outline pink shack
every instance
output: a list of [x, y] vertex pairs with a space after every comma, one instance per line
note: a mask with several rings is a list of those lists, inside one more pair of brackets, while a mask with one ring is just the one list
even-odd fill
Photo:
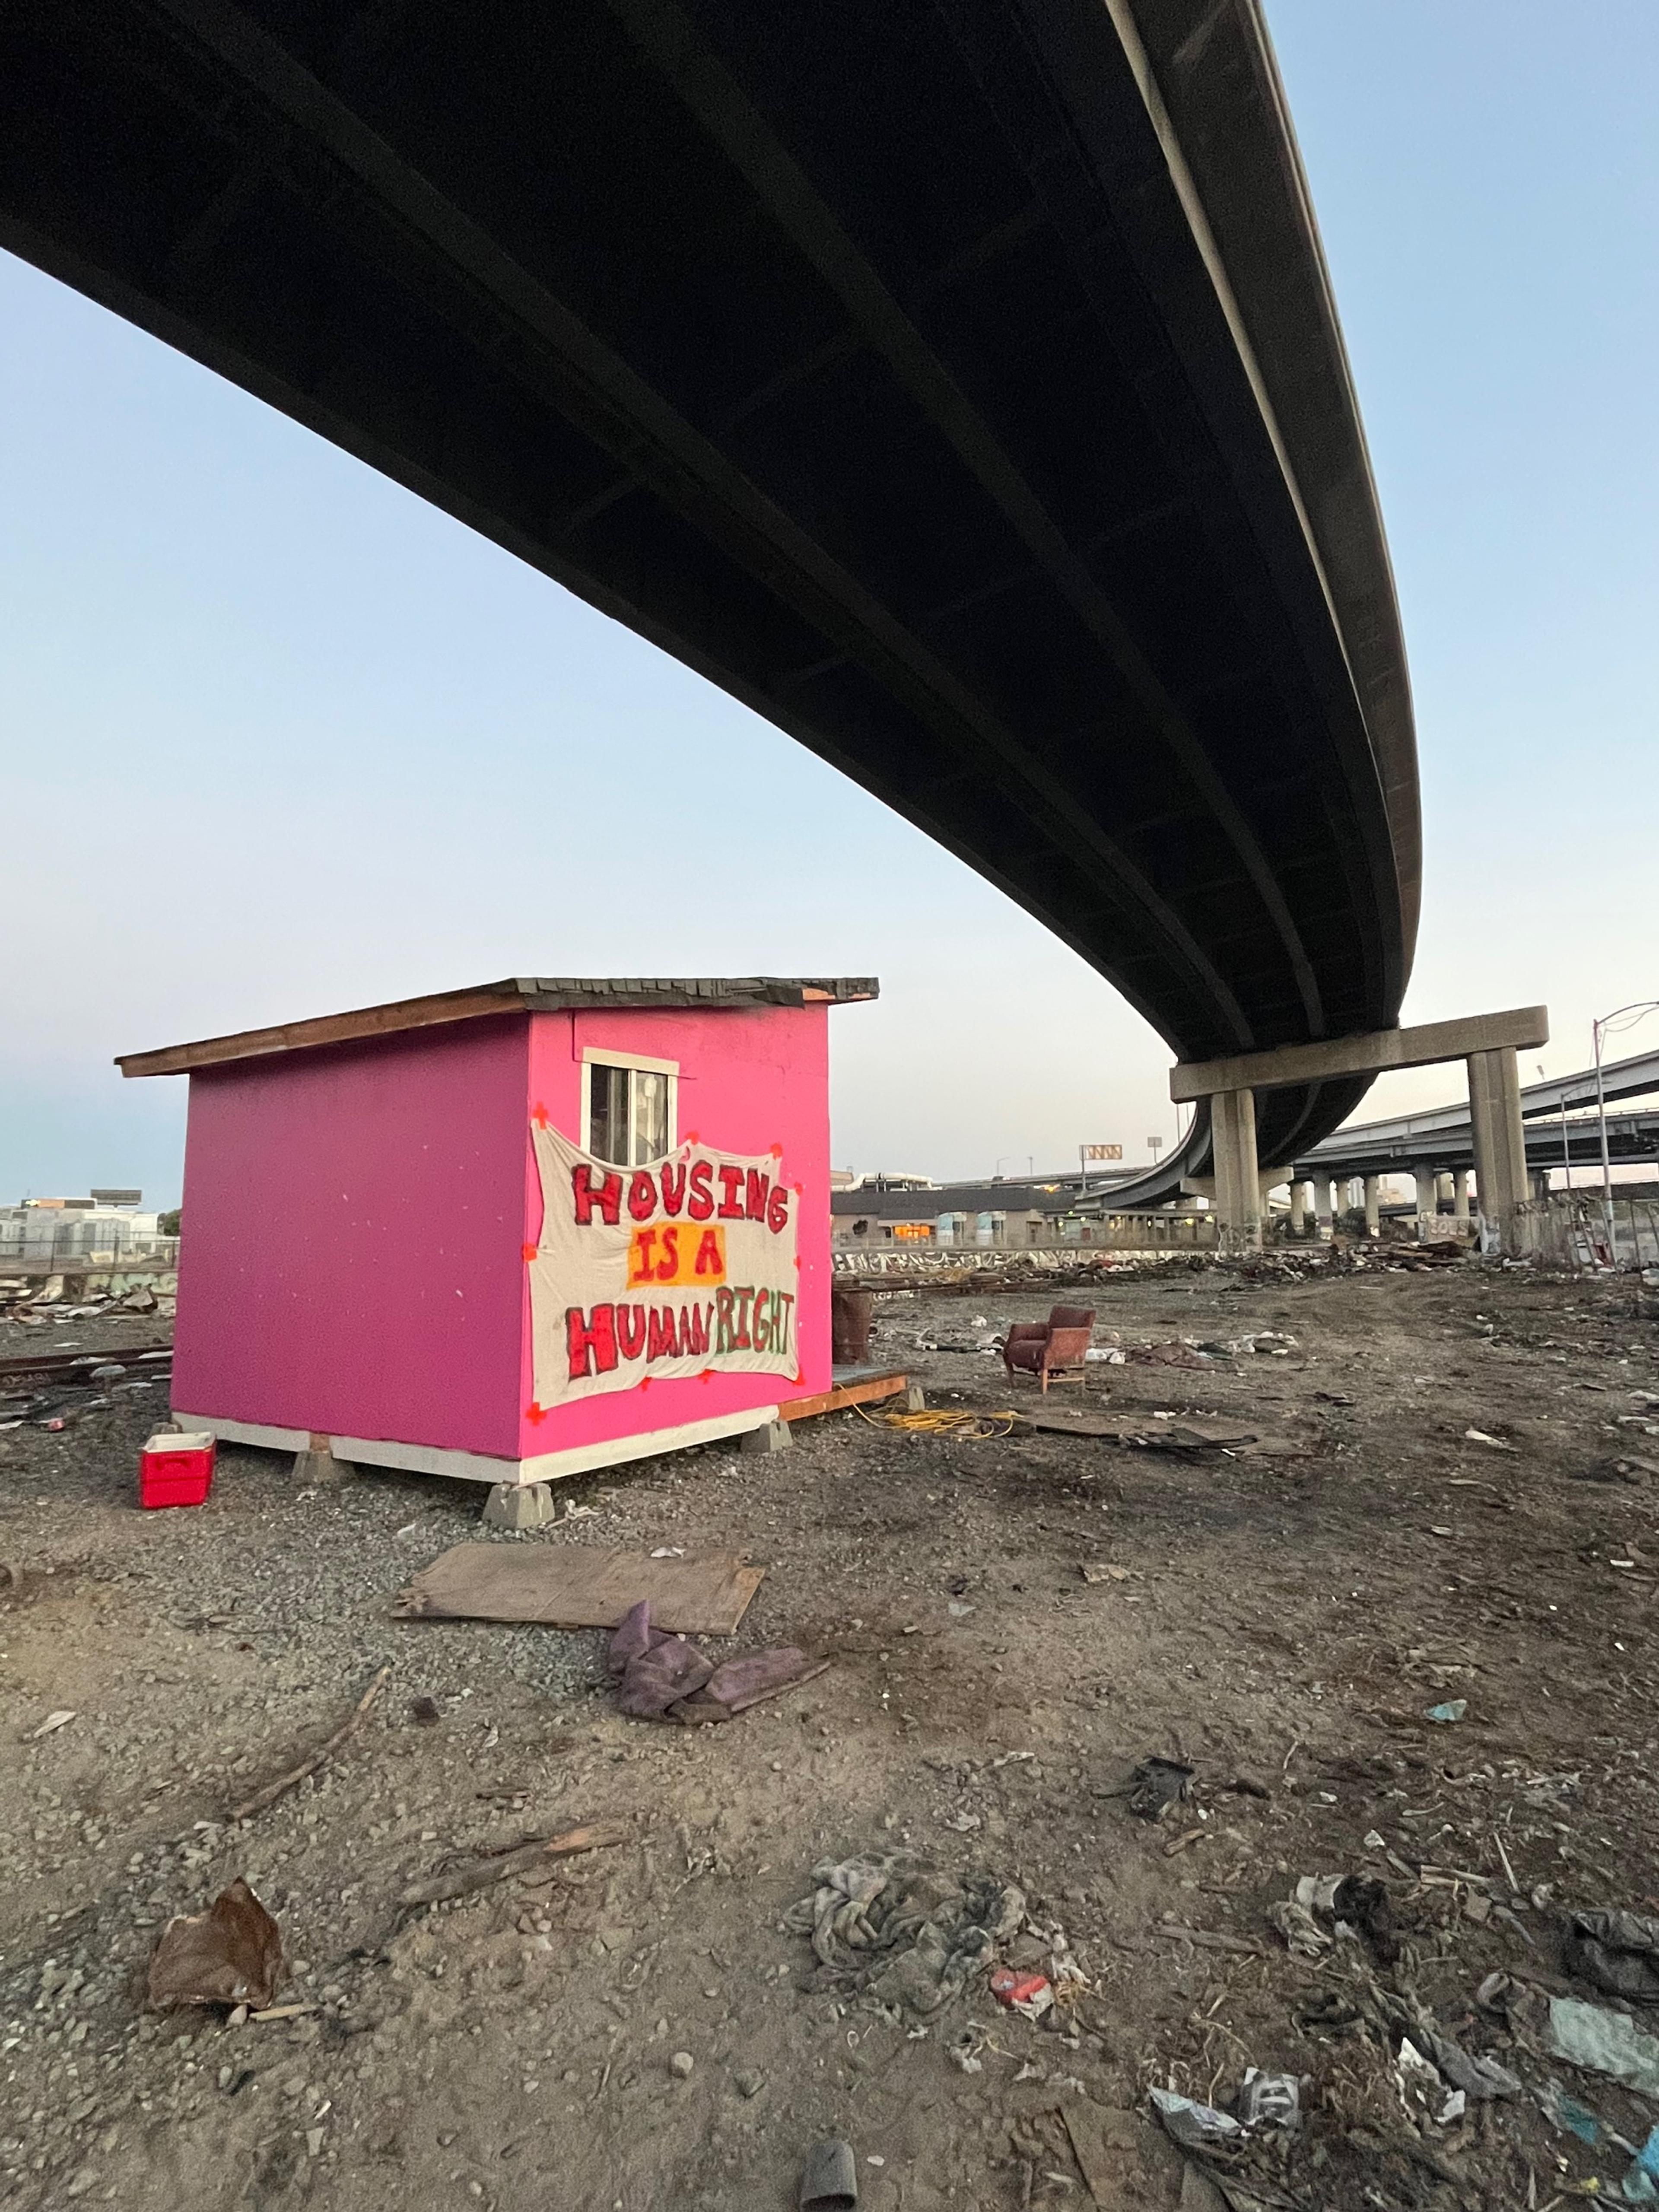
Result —
[[504, 981], [120, 1058], [127, 1078], [186, 1073], [191, 1077], [173, 1398], [177, 1419], [231, 1441], [510, 1486], [530, 1484], [759, 1428], [831, 1384], [828, 1096], [828, 1010], [877, 995], [874, 979], [534, 980]]

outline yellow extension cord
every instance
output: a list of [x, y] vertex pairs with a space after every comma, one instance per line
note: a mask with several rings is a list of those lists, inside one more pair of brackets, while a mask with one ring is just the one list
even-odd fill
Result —
[[891, 1412], [878, 1415], [866, 1413], [861, 1406], [854, 1407], [871, 1425], [881, 1425], [907, 1434], [950, 1436], [972, 1440], [987, 1440], [1010, 1435], [1019, 1416], [1012, 1410], [981, 1414], [963, 1410], [930, 1409], [915, 1413]]

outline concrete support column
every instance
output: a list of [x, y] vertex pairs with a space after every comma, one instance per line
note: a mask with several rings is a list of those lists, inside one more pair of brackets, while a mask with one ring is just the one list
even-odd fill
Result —
[[1417, 1231], [1419, 1241], [1425, 1241], [1432, 1232], [1425, 1224], [1431, 1224], [1437, 1212], [1438, 1179], [1432, 1169], [1419, 1166], [1413, 1169], [1417, 1216]]
[[1451, 1176], [1453, 1206], [1454, 1214], [1460, 1222], [1467, 1223], [1471, 1218], [1474, 1177], [1472, 1170], [1458, 1170]]
[[1261, 1242], [1260, 1172], [1257, 1159], [1254, 1091], [1240, 1090], [1214, 1093], [1211, 1100], [1212, 1146], [1215, 1168], [1215, 1195], [1220, 1239], [1228, 1249], [1259, 1249]]
[[1374, 1239], [1380, 1235], [1380, 1176], [1368, 1174], [1363, 1178], [1364, 1207], [1366, 1235]]
[[1335, 1186], [1328, 1178], [1320, 1177], [1314, 1184], [1317, 1222], [1321, 1231], [1328, 1237], [1334, 1231], [1335, 1214]]
[[1458, 1203], [1458, 1192], [1462, 1179], [1461, 1172], [1457, 1175], [1443, 1171], [1436, 1176], [1437, 1208], [1443, 1203], [1455, 1216], [1466, 1213], [1467, 1208]]
[[1311, 1186], [1303, 1180], [1293, 1180], [1290, 1185], [1291, 1224], [1292, 1233], [1299, 1238], [1305, 1234], [1308, 1197]]
[[1536, 1200], [1548, 1200], [1551, 1189], [1551, 1180], [1550, 1170], [1547, 1168], [1528, 1170], [1531, 1196]]
[[1508, 1046], [1470, 1054], [1468, 1062], [1470, 1105], [1478, 1198], [1482, 1218], [1497, 1228], [1500, 1249], [1507, 1255], [1519, 1255], [1524, 1243], [1517, 1210], [1528, 1195], [1527, 1166], [1516, 1048]]

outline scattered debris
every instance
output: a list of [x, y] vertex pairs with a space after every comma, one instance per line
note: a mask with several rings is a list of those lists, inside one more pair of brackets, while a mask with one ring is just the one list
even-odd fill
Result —
[[1147, 2094], [1163, 2125], [1172, 2139], [1184, 2148], [1200, 2149], [1229, 2147], [1240, 2142], [1246, 2131], [1240, 2121], [1226, 2112], [1181, 2094], [1153, 2087]]
[[1432, 1723], [1442, 1724], [1457, 1723], [1464, 1718], [1468, 1711], [1468, 1701], [1462, 1698], [1433, 1705], [1425, 1710], [1425, 1717]]
[[441, 1711], [436, 1700], [426, 1694], [411, 1699], [409, 1710], [410, 1717], [418, 1726], [435, 1726], [441, 1718]]
[[1469, 1427], [1463, 1432], [1465, 1440], [1479, 1443], [1484, 1446], [1504, 1452], [1516, 1453], [1520, 1449], [1516, 1444], [1475, 1427]]
[[1281, 1936], [1292, 1955], [1311, 1960], [1319, 1958], [1332, 1947], [1333, 1936], [1321, 1928], [1311, 1910], [1293, 1898], [1273, 1904], [1266, 1915], [1269, 1924]]
[[1091, 1584], [1097, 1584], [1110, 1582], [1124, 1582], [1131, 1579], [1133, 1571], [1122, 1565], [1096, 1562], [1081, 1563], [1080, 1572], [1085, 1582]]
[[1549, 2002], [1548, 2038], [1552, 2053], [1571, 2063], [1619, 2080], [1645, 2095], [1659, 2099], [1659, 2040], [1637, 2028], [1627, 2014], [1570, 1998], [1553, 1996]]
[[1254, 1940], [1222, 1932], [1197, 1929], [1181, 1923], [1166, 1921], [1155, 1927], [1154, 1933], [1167, 1939], [1184, 1942], [1201, 1948], [1208, 1948], [1236, 1954], [1260, 1957], [1271, 1955], [1267, 1947]]
[[1622, 2182], [1623, 2195], [1628, 2203], [1659, 2203], [1659, 2124], [1650, 2129], [1644, 2143], [1637, 2152]]
[[379, 1696], [392, 1669], [388, 1665], [380, 1668], [343, 1723], [316, 1752], [230, 1810], [225, 1820], [232, 1824], [252, 1818], [272, 1804], [326, 1762], [358, 1727]]
[[1036, 2021], [1052, 2007], [1054, 2000], [1053, 1986], [1046, 1977], [1038, 1973], [1021, 1973], [1010, 1967], [1000, 1967], [993, 1972], [988, 1981], [991, 1994], [1005, 2005]]
[[1129, 1810], [1143, 1819], [1160, 1820], [1170, 1805], [1184, 1802], [1190, 1796], [1195, 1770], [1184, 1763], [1154, 1754], [1143, 1759], [1133, 1771], [1127, 1801]]
[[623, 1826], [598, 1825], [580, 1827], [545, 1838], [538, 1839], [453, 1871], [432, 1877], [404, 1890], [399, 1899], [400, 1907], [410, 1909], [467, 1894], [516, 1875], [540, 1868], [549, 1862], [597, 1850], [612, 1848], [627, 1840], [628, 1831]]
[[805, 2161], [799, 2199], [801, 2212], [852, 2212], [858, 2201], [856, 2160], [852, 2146], [843, 2139], [824, 2139], [812, 2145]]
[[1564, 1959], [1569, 1971], [1597, 1985], [1609, 1995], [1641, 2004], [1659, 2004], [1659, 1919], [1620, 1910], [1590, 1910], [1573, 1912], [1564, 1947]]
[[1630, 1486], [1638, 1486], [1659, 1475], [1659, 1462], [1643, 1457], [1627, 1455], [1601, 1459], [1586, 1467], [1571, 1471], [1572, 1480], [1601, 1483], [1621, 1483]]
[[64, 1727], [77, 1717], [74, 1708], [52, 1711], [32, 1732], [32, 1740], [39, 1740], [54, 1733]]
[[1292, 2132], [1301, 2124], [1300, 2081], [1296, 2075], [1267, 2074], [1252, 2066], [1244, 2074], [1239, 2100], [1239, 2116], [1245, 2128], [1266, 2126]]
[[1420, 2051], [1408, 2036], [1402, 2036], [1395, 2058], [1395, 2078], [1399, 2100], [1409, 2118], [1424, 2112], [1439, 2124], [1447, 2124], [1462, 2115], [1468, 2103], [1465, 2092], [1449, 2090], [1437, 2067]]
[[284, 1966], [279, 1927], [245, 1880], [239, 1877], [219, 1894], [205, 1914], [177, 1917], [168, 1923], [152, 1957], [147, 1978], [149, 2005], [159, 2009], [178, 2004], [237, 2006], [245, 2004], [256, 2011], [270, 2004], [281, 1983]]

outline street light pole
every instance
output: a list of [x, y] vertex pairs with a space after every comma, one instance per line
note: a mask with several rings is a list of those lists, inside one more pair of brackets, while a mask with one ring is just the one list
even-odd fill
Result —
[[1610, 1260], [1616, 1263], [1609, 1151], [1607, 1129], [1601, 1053], [1604, 1038], [1617, 1027], [1630, 1027], [1659, 1007], [1659, 1000], [1634, 1002], [1593, 1022], [1593, 1041], [1605, 1224]]

